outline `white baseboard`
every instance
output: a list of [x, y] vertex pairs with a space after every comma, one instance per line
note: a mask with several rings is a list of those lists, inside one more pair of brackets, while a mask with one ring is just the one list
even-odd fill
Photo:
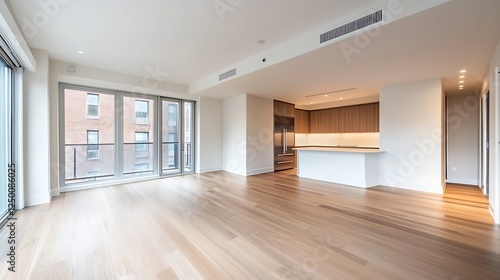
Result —
[[51, 197], [58, 196], [60, 195], [60, 190], [58, 189], [51, 189]]
[[394, 185], [389, 185], [387, 186], [398, 188], [412, 190], [425, 192], [439, 194], [443, 194], [444, 192], [443, 186], [439, 186], [439, 185], [436, 186], [424, 185], [420, 183], [406, 182], [400, 182]]
[[261, 168], [262, 169], [247, 170], [246, 175], [247, 176], [257, 175], [260, 174], [274, 172], [274, 165], [273, 167]]
[[451, 178], [453, 179], [448, 178], [446, 181], [448, 182], [446, 183], [459, 184], [466, 185], [479, 186], [479, 181], [474, 179], [456, 178]]
[[496, 224], [500, 224], [500, 220], [498, 219], [496, 219], [495, 210], [493, 207], [493, 206], [490, 202], [489, 204], [489, 211], [493, 218]]
[[223, 167], [221, 166], [217, 166], [215, 167], [211, 167], [199, 168], [201, 169], [197, 172], [200, 174], [205, 173], [218, 171], [222, 171], [223, 169]]
[[32, 206], [50, 203], [51, 197], [49, 194], [45, 194], [47, 195], [42, 195], [32, 196], [26, 197], [25, 202], [25, 206]]

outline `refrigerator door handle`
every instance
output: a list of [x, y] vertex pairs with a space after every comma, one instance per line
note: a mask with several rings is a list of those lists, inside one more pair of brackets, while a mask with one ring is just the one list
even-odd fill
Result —
[[287, 153], [286, 152], [286, 129], [284, 128], [282, 132], [282, 144], [283, 154]]
[[285, 138], [285, 144], [284, 149], [285, 153], [287, 152], [288, 148], [287, 138], [287, 134], [288, 132], [286, 128], [285, 129], [285, 135], [284, 140]]

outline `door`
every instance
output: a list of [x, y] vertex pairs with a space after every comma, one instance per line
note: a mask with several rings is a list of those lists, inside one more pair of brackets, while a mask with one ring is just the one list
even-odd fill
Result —
[[162, 175], [171, 175], [194, 172], [194, 102], [163, 98], [161, 104], [161, 154]]
[[9, 215], [9, 206], [12, 210], [13, 204], [8, 199], [14, 195], [15, 179], [15, 166], [11, 164], [12, 160], [12, 98], [13, 94], [12, 81], [12, 69], [0, 58], [0, 79], [1, 83], [0, 90], [0, 183], [0, 228], [6, 222]]
[[293, 149], [295, 140], [294, 133], [294, 125], [289, 123], [287, 124], [281, 123], [275, 123], [274, 136], [274, 165], [275, 171], [277, 171], [294, 168], [295, 164], [295, 154]]
[[489, 140], [489, 114], [490, 116], [489, 109], [489, 92], [482, 97], [481, 102], [481, 151], [481, 183], [484, 194], [487, 195], [489, 194], [489, 145], [490, 147]]

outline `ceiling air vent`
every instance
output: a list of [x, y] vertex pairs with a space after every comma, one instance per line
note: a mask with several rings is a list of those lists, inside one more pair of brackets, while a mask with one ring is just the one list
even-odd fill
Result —
[[219, 75], [219, 81], [221, 81], [225, 79], [229, 78], [236, 75], [236, 69], [232, 69], [232, 70], [226, 72]]
[[324, 33], [320, 35], [320, 44], [324, 43], [337, 38], [364, 28], [382, 21], [383, 17], [383, 10], [378, 11], [358, 19], [339, 27]]

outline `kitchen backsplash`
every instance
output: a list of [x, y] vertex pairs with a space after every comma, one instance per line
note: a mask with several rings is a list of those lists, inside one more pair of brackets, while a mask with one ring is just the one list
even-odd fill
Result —
[[348, 145], [370, 147], [379, 147], [379, 132], [375, 133], [324, 133], [326, 134], [318, 133], [312, 133], [308, 134], [298, 133], [295, 134], [295, 146], [327, 146], [344, 145]]

